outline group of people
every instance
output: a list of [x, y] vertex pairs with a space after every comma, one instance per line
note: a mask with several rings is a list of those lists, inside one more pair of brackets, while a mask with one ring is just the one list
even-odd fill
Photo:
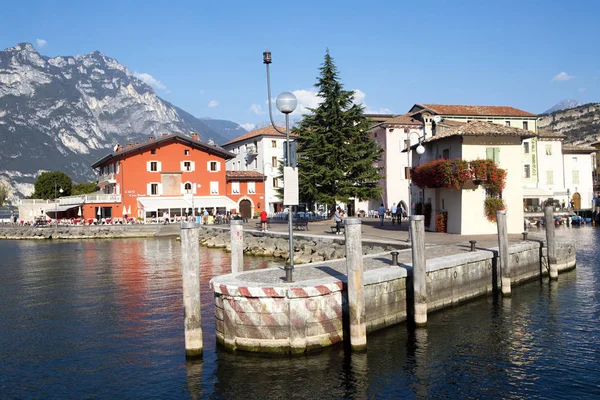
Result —
[[[406, 210], [405, 212], [403, 203], [397, 203], [399, 204], [393, 203], [391, 209], [390, 209], [392, 225], [398, 224], [400, 226], [402, 221], [402, 217], [406, 215]], [[388, 211], [382, 202], [378, 210], [378, 215], [380, 219], [381, 226], [383, 226], [385, 217], [387, 212]]]
[[335, 213], [334, 214], [334, 221], [336, 225], [336, 230], [335, 234], [339, 235], [343, 234], [341, 231], [341, 227], [342, 227], [345, 216], [345, 212], [342, 208], [338, 206]]

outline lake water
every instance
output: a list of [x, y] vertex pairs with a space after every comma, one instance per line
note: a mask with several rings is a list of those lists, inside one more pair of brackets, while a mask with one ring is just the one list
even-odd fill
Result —
[[[229, 270], [229, 254], [219, 250], [201, 248], [204, 355], [202, 361], [186, 362], [184, 352], [180, 264], [180, 242], [170, 239], [71, 241], [0, 241], [0, 398], [108, 398], [113, 399], [146, 398], [297, 399], [386, 398], [536, 398], [545, 399], [600, 398], [600, 228], [557, 229], [557, 234], [574, 238], [578, 249], [578, 269], [559, 276], [559, 282], [536, 281], [514, 288], [510, 299], [487, 297], [429, 315], [428, 328], [412, 331], [404, 323], [369, 336], [367, 353], [350, 354], [340, 345], [316, 354], [292, 358], [229, 353], [215, 347], [212, 295], [208, 288], [209, 278]], [[278, 261], [246, 257], [246, 269], [261, 268]]]

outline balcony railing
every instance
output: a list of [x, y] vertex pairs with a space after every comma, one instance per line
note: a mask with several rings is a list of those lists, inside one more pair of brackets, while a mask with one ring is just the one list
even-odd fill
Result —
[[104, 174], [99, 176], [98, 178], [98, 182], [99, 184], [106, 183], [116, 183], [115, 174], [113, 173], [107, 173], [109, 174]]
[[[88, 195], [68, 196], [62, 197], [57, 199], [58, 204], [63, 205], [72, 205], [96, 203], [121, 203], [121, 194], [86, 194]], [[22, 204], [53, 204], [56, 202], [53, 200], [31, 199], [21, 199], [20, 202]]]
[[255, 156], [259, 154], [258, 153], [256, 146], [252, 145], [249, 145], [247, 148], [247, 155], [251, 156]]

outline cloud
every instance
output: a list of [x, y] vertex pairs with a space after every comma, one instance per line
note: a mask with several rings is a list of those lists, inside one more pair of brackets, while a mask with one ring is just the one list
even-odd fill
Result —
[[40, 48], [43, 48], [47, 43], [47, 41], [43, 39], [36, 39], [37, 46]]
[[213, 108], [217, 107], [220, 103], [219, 101], [215, 100], [211, 100], [208, 104], [208, 108]]
[[567, 81], [575, 78], [575, 76], [568, 75], [566, 72], [560, 72], [560, 73], [553, 77], [552, 81], [555, 82]]
[[291, 115], [302, 115], [310, 113], [309, 108], [317, 108], [323, 100], [322, 98], [318, 96], [318, 91], [314, 90], [296, 90], [292, 92], [297, 98], [297, 107]]
[[134, 76], [141, 80], [148, 85], [156, 89], [158, 89], [162, 90], [166, 89], [166, 86], [156, 79], [149, 74], [145, 73], [142, 73], [134, 72]]
[[251, 131], [255, 129], [256, 125], [251, 123], [240, 124], [241, 127], [248, 131]]
[[586, 91], [586, 88], [580, 88], [579, 87], [578, 92], [582, 93]]
[[264, 114], [264, 111], [263, 111], [261, 106], [257, 104], [252, 104], [249, 108], [249, 110], [258, 115], [263, 114]]

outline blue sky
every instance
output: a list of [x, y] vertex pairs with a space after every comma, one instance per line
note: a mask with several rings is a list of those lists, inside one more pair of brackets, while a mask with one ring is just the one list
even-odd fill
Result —
[[229, 119], [250, 128], [268, 121], [265, 69], [261, 53], [266, 49], [272, 50], [271, 80], [273, 97], [283, 91], [296, 91], [302, 106], [315, 106], [314, 84], [327, 47], [331, 51], [345, 88], [357, 90], [357, 100], [362, 102], [369, 112], [405, 113], [413, 103], [510, 105], [535, 113], [544, 111], [563, 99], [576, 99], [583, 103], [600, 101], [600, 23], [600, 7], [592, 1], [567, 2], [561, 1], [446, 1], [415, 2], [387, 1], [371, 2], [281, 1], [106, 1], [98, 2], [72, 1], [51, 2], [23, 0], [4, 7], [0, 28], [0, 48], [4, 49], [20, 42], [32, 42], [44, 56], [83, 54], [98, 50], [153, 82], [158, 95], [198, 117]]

